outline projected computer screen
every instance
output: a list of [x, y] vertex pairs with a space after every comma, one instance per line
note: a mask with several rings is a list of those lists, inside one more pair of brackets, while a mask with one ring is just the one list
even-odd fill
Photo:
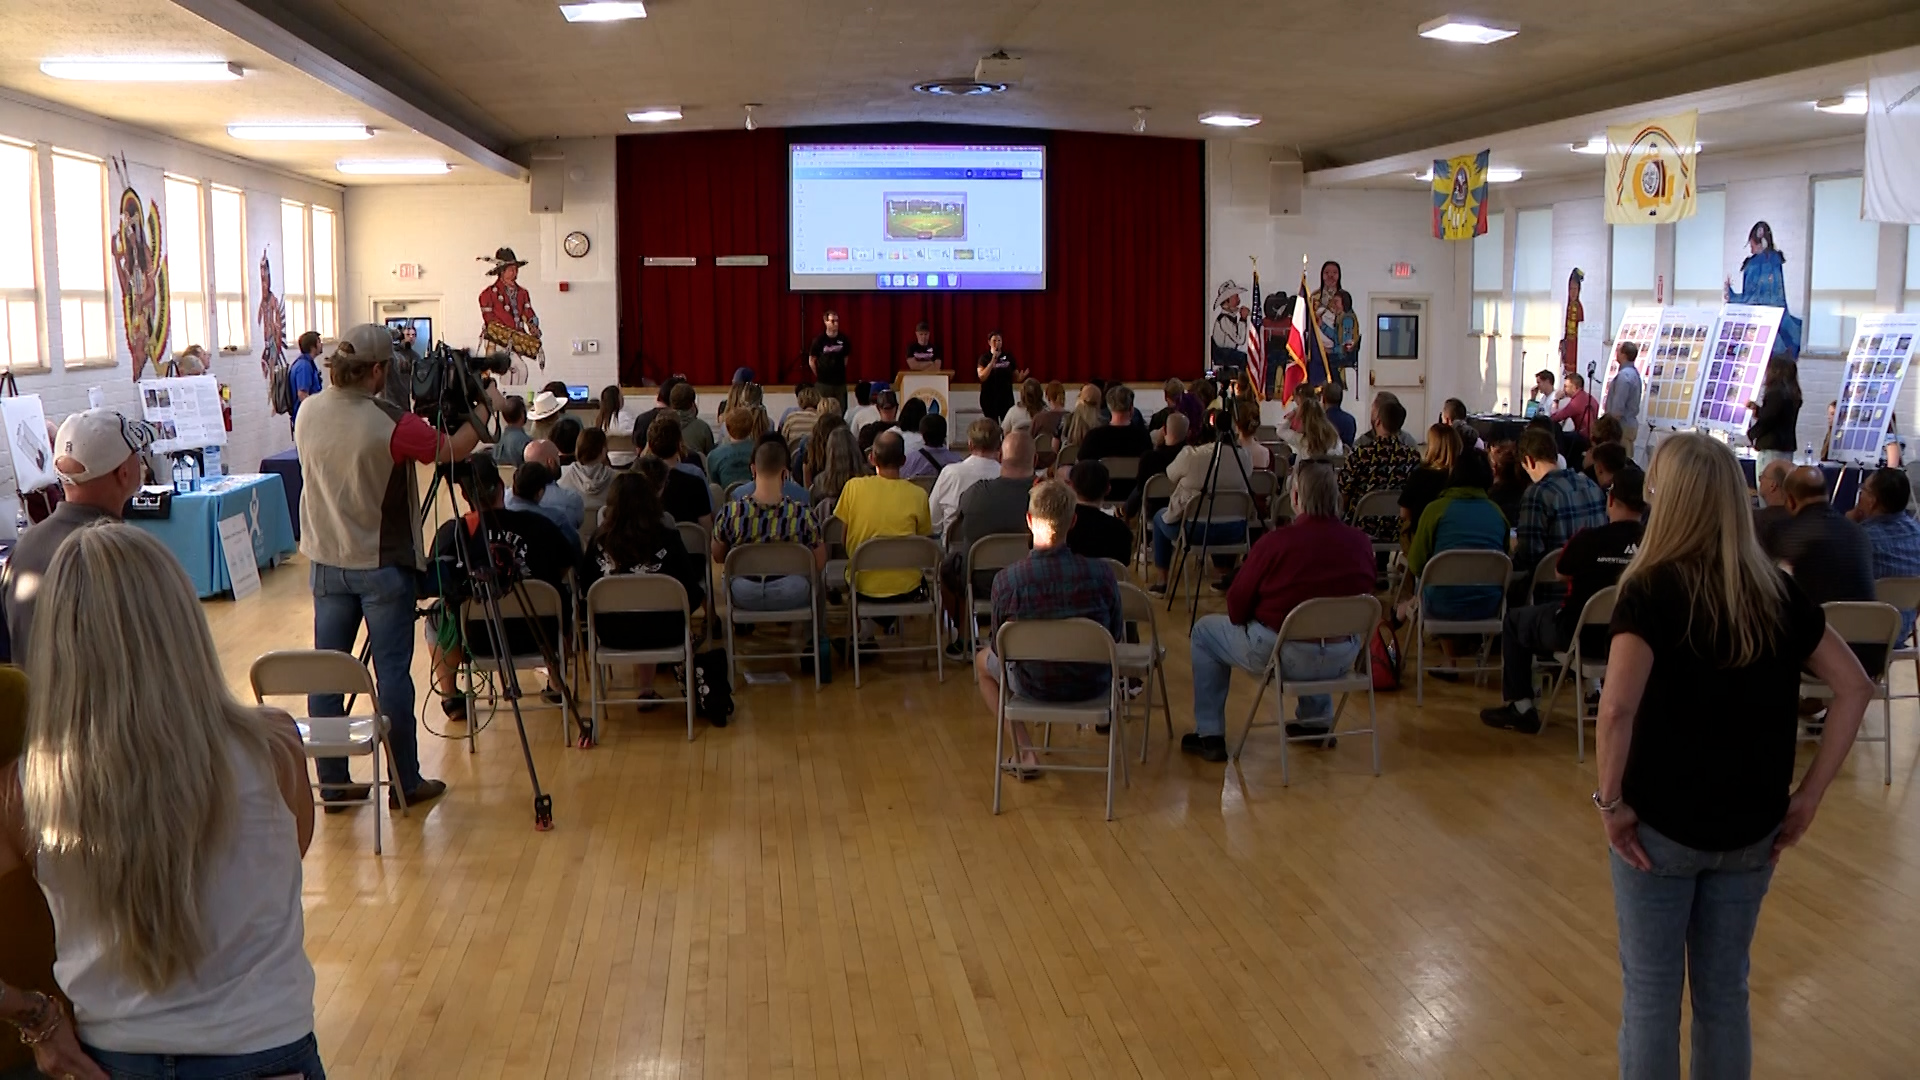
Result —
[[795, 145], [790, 147], [790, 287], [797, 290], [1033, 290], [1045, 288], [1045, 151], [1041, 146]]

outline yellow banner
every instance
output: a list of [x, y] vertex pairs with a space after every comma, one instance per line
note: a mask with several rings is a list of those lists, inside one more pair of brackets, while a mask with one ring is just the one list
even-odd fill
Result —
[[1668, 224], [1694, 215], [1696, 208], [1697, 111], [1637, 123], [1609, 127], [1604, 202], [1606, 222], [1613, 225]]
[[1433, 235], [1436, 239], [1467, 240], [1487, 232], [1487, 176], [1490, 151], [1484, 150], [1477, 154], [1433, 161], [1432, 170], [1433, 218]]

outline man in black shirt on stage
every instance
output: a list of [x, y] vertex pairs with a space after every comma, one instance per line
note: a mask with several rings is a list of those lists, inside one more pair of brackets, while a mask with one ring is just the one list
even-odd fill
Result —
[[824, 332], [814, 340], [809, 350], [809, 365], [822, 400], [832, 399], [839, 401], [844, 411], [847, 391], [847, 370], [851, 349], [849, 339], [840, 333], [840, 320], [836, 312], [828, 310], [823, 317]]
[[907, 369], [911, 371], [934, 371], [942, 366], [943, 359], [937, 346], [932, 343], [930, 325], [925, 321], [920, 321], [916, 328], [914, 340], [907, 345], [905, 358]]

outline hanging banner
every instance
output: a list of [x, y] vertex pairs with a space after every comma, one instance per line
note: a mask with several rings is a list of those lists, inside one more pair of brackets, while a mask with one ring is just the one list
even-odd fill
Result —
[[1606, 222], [1611, 225], [1668, 224], [1694, 215], [1696, 207], [1697, 112], [1692, 111], [1643, 123], [1609, 126], [1606, 176], [1603, 202]]
[[139, 381], [149, 363], [156, 368], [169, 354], [169, 285], [161, 216], [157, 202], [149, 198], [144, 205], [135, 188], [124, 157], [114, 160], [114, 170], [122, 185], [110, 248], [120, 295], [125, 339], [129, 348], [134, 380]]
[[1432, 168], [1433, 215], [1433, 237], [1446, 240], [1469, 240], [1486, 232], [1488, 227], [1487, 192], [1490, 151], [1484, 150], [1476, 154], [1447, 159], [1435, 159]]
[[1869, 59], [1868, 103], [1864, 175], [1863, 219], [1887, 223], [1920, 224], [1920, 48], [1875, 56]]

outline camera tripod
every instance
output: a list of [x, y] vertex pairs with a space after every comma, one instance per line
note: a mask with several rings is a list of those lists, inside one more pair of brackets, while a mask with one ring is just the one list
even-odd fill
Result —
[[[1233, 380], [1225, 380], [1224, 392], [1220, 398], [1221, 404], [1209, 418], [1215, 427], [1212, 455], [1197, 498], [1188, 506], [1211, 511], [1213, 498], [1219, 493], [1218, 484], [1223, 453], [1232, 453], [1251, 506], [1252, 486], [1246, 462], [1238, 454], [1232, 422], [1236, 395]], [[1168, 570], [1167, 611], [1172, 612], [1176, 593], [1172, 583], [1179, 581], [1189, 555], [1195, 552], [1192, 541], [1182, 545], [1178, 561]], [[1197, 573], [1205, 574], [1212, 527], [1211, 521], [1201, 523], [1195, 568]], [[1197, 620], [1199, 589], [1197, 581], [1189, 606], [1189, 631]], [[1183, 520], [1178, 528], [1184, 533], [1194, 523]], [[1245, 527], [1252, 527], [1249, 520]]]

